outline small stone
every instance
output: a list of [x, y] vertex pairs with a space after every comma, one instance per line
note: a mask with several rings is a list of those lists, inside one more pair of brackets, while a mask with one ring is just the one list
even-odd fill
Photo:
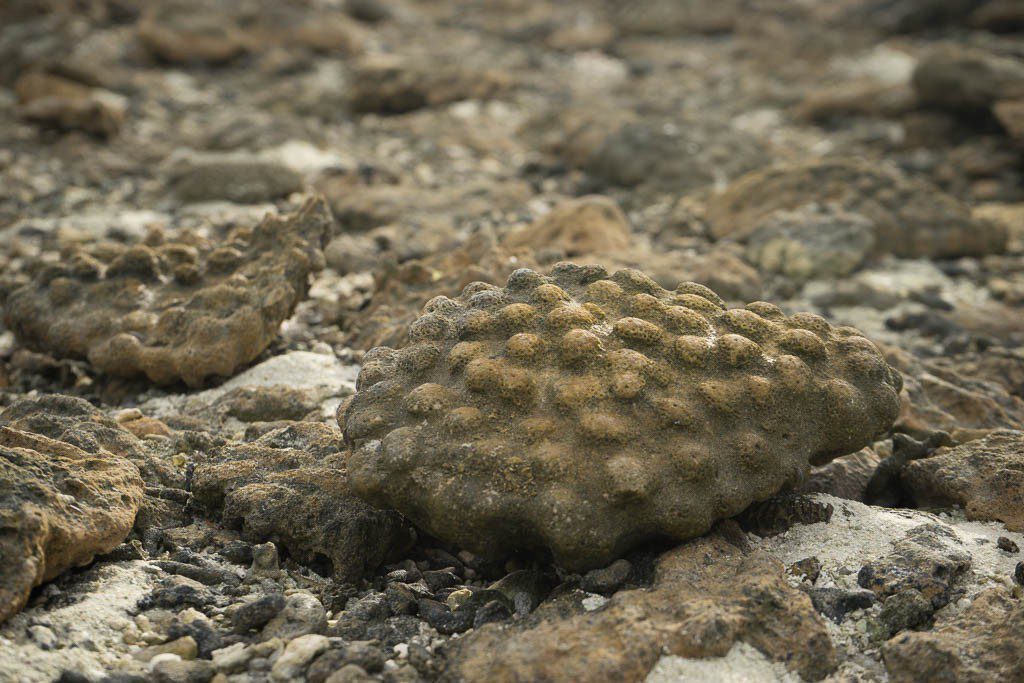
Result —
[[586, 592], [607, 594], [615, 592], [628, 580], [632, 570], [631, 562], [620, 558], [607, 567], [588, 571], [582, 579], [581, 586]]
[[183, 660], [194, 660], [198, 655], [198, 646], [195, 640], [190, 636], [185, 636], [163, 644], [150, 646], [134, 654], [134, 656], [137, 660], [145, 662], [152, 661], [156, 656], [166, 654], [172, 654]]
[[28, 633], [31, 639], [43, 650], [51, 650], [56, 648], [57, 644], [57, 638], [53, 631], [46, 626], [41, 625], [29, 626]]
[[459, 578], [453, 573], [449, 571], [427, 571], [423, 573], [423, 579], [427, 584], [432, 593], [436, 593], [441, 590], [455, 585], [459, 583]]
[[849, 612], [868, 608], [878, 600], [871, 590], [851, 590], [835, 587], [817, 587], [806, 590], [816, 610], [837, 623], [842, 623]]
[[215, 668], [219, 671], [225, 673], [236, 673], [244, 670], [249, 661], [253, 656], [253, 650], [244, 643], [239, 642], [224, 648], [216, 650], [211, 653], [211, 658]]
[[360, 667], [354, 664], [350, 664], [343, 667], [332, 674], [326, 679], [325, 683], [371, 683], [376, 680]]
[[417, 607], [416, 603], [417, 597], [410, 587], [407, 584], [396, 582], [388, 585], [385, 591], [385, 599], [390, 610], [395, 614], [415, 614]]
[[1000, 536], [997, 540], [997, 547], [1007, 553], [1016, 554], [1020, 552], [1019, 546], [1009, 538]]
[[285, 608], [285, 597], [279, 593], [270, 593], [262, 596], [237, 608], [231, 615], [232, 625], [236, 633], [243, 634], [255, 629], [260, 629]]
[[344, 652], [346, 661], [356, 664], [366, 671], [372, 673], [377, 673], [383, 670], [385, 662], [385, 658], [382, 650], [376, 641], [353, 641], [345, 647]]
[[511, 618], [512, 614], [508, 607], [504, 602], [496, 600], [492, 600], [476, 610], [473, 621], [473, 628], [479, 628], [485, 624], [505, 621]]
[[279, 567], [278, 552], [276, 546], [271, 542], [251, 546], [253, 558], [251, 567], [246, 577], [247, 581], [260, 578], [278, 578], [281, 573]]
[[236, 540], [228, 543], [216, 553], [233, 564], [245, 565], [251, 565], [253, 561], [253, 552], [252, 545], [240, 540]]
[[935, 612], [935, 608], [930, 600], [921, 592], [913, 588], [909, 588], [899, 592], [885, 601], [876, 621], [872, 622], [869, 626], [869, 632], [872, 640], [876, 642], [885, 641], [902, 631], [918, 627], [927, 622]]
[[264, 639], [275, 637], [289, 639], [309, 633], [319, 633], [326, 629], [327, 621], [325, 609], [317, 598], [307, 592], [298, 592], [287, 597], [284, 608], [263, 628], [262, 635]]
[[419, 613], [422, 618], [440, 633], [447, 635], [464, 632], [473, 625], [473, 616], [465, 610], [454, 612], [450, 611], [446, 605], [435, 600], [427, 599], [421, 599], [418, 603]]
[[450, 593], [446, 599], [446, 603], [452, 611], [458, 610], [473, 594], [473, 591], [467, 588], [461, 588]]
[[1014, 580], [1020, 585], [1024, 586], [1024, 562], [1018, 562], [1015, 567], [1014, 574]]
[[158, 662], [152, 669], [152, 682], [157, 683], [207, 683], [213, 676], [215, 672], [211, 662], [204, 660], [185, 661], [181, 660], [164, 660]]
[[816, 557], [812, 556], [799, 561], [791, 565], [787, 568], [787, 572], [793, 576], [802, 577], [807, 581], [811, 583], [815, 583], [820, 575], [822, 566], [820, 560]]
[[316, 634], [307, 634], [296, 638], [288, 643], [280, 657], [272, 664], [271, 675], [275, 680], [288, 681], [302, 676], [303, 672], [316, 656], [328, 649], [330, 640], [325, 636]]

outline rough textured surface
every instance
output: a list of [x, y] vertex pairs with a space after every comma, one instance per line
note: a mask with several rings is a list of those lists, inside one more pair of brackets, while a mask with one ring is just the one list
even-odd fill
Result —
[[619, 592], [606, 605], [591, 613], [560, 614], [553, 606], [543, 608], [524, 623], [509, 627], [487, 625], [461, 642], [452, 653], [447, 676], [450, 680], [509, 682], [526, 680], [621, 681], [642, 681], [663, 654], [694, 658], [725, 656], [736, 642], [748, 643], [770, 659], [782, 662], [806, 679], [819, 680], [835, 668], [835, 653], [823, 622], [806, 595], [789, 586], [784, 577], [782, 565], [760, 552], [748, 553], [729, 543], [723, 535], [715, 534], [678, 547], [659, 558], [652, 587]]
[[835, 202], [850, 212], [862, 214], [874, 223], [876, 252], [905, 257], [949, 257], [999, 252], [1005, 247], [1006, 231], [994, 223], [974, 219], [965, 205], [926, 182], [908, 179], [897, 173], [859, 162], [828, 160], [785, 165], [752, 172], [738, 179], [722, 194], [712, 198], [708, 206], [708, 216], [714, 236], [747, 239], [772, 212], [782, 209], [792, 210], [813, 202]]
[[131, 529], [143, 496], [143, 483], [137, 468], [129, 461], [102, 449], [89, 452], [71, 443], [0, 425], [0, 558], [0, 622], [23, 608], [32, 588], [57, 576], [68, 569], [88, 563], [96, 554], [110, 551], [125, 538]]
[[612, 253], [628, 249], [631, 243], [629, 220], [614, 201], [604, 196], [594, 195], [562, 202], [532, 225], [508, 234], [502, 243], [511, 248], [527, 247], [559, 250], [563, 252], [563, 256], [574, 257], [584, 254], [601, 253]]
[[352, 496], [347, 482], [341, 436], [336, 430], [318, 423], [298, 423], [266, 435], [249, 444], [230, 445], [221, 450], [212, 463], [197, 466], [193, 480], [193, 494], [198, 505], [219, 515], [227, 527], [241, 529], [243, 538], [252, 542], [273, 541], [298, 560], [340, 580], [354, 581], [408, 547], [413, 538], [412, 532], [396, 513], [373, 509]]
[[819, 315], [787, 315], [763, 301], [727, 311], [716, 294], [698, 284], [684, 283], [670, 293], [639, 272], [624, 270], [610, 276], [601, 268], [559, 264], [548, 278], [526, 268], [512, 274], [507, 288], [473, 283], [457, 300], [435, 297], [410, 329], [411, 344], [399, 351], [381, 346], [366, 355], [355, 396], [340, 419], [355, 450], [349, 469], [354, 491], [379, 506], [396, 508], [433, 534], [485, 554], [500, 555], [517, 547], [550, 548], [558, 562], [575, 569], [604, 566], [633, 544], [652, 536], [687, 538], [706, 532], [715, 520], [735, 514], [805, 476], [810, 461], [818, 464], [861, 447], [886, 430], [896, 416], [900, 378], [882, 359], [875, 347], [851, 328], [834, 328]]
[[147, 246], [98, 245], [93, 251], [81, 250], [63, 263], [46, 267], [32, 283], [13, 292], [6, 303], [6, 324], [27, 344], [64, 357], [85, 358], [101, 373], [130, 377], [143, 375], [159, 385], [181, 380], [191, 386], [200, 386], [210, 376], [228, 376], [261, 353], [276, 335], [280, 324], [307, 292], [309, 274], [323, 266], [322, 245], [332, 219], [323, 201], [311, 200], [294, 216], [283, 218], [268, 217], [252, 230], [239, 230], [221, 247], [170, 242]]
[[981, 593], [962, 613], [937, 626], [933, 631], [904, 633], [887, 642], [882, 651], [887, 672], [894, 683], [911, 683], [924, 680], [976, 682], [1021, 680], [1024, 676], [1024, 649], [1020, 636], [1024, 623], [1024, 607], [1019, 596], [1004, 587], [996, 587]]
[[1024, 531], [1024, 431], [998, 431], [985, 438], [970, 442], [954, 448], [941, 449], [931, 457], [909, 462], [903, 471], [902, 481], [919, 505], [933, 507], [962, 506], [970, 519], [1002, 521], [1010, 530]]

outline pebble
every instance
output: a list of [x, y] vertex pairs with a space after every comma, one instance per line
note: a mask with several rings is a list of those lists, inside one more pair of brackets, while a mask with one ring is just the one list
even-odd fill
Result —
[[329, 648], [329, 640], [326, 636], [315, 634], [307, 634], [296, 638], [289, 642], [282, 653], [274, 663], [271, 669], [271, 675], [275, 680], [286, 681], [300, 677], [315, 657]]
[[40, 625], [36, 625], [28, 628], [29, 637], [43, 650], [51, 650], [56, 648], [58, 643], [57, 636], [51, 629], [46, 626]]
[[262, 596], [235, 609], [231, 615], [232, 626], [236, 633], [243, 634], [249, 631], [262, 628], [283, 610], [286, 602], [284, 596], [279, 593], [270, 593]]
[[1020, 552], [1019, 546], [1012, 540], [1002, 536], [997, 538], [997, 547], [1006, 552], [1012, 554], [1016, 554]]
[[591, 593], [612, 593], [619, 589], [629, 578], [632, 572], [632, 566], [630, 562], [624, 559], [619, 559], [604, 568], [589, 571], [583, 577], [581, 584], [582, 589]]

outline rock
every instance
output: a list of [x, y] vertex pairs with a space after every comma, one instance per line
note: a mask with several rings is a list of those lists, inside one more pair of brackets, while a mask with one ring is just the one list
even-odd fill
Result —
[[281, 574], [279, 566], [279, 557], [276, 545], [272, 542], [266, 542], [257, 544], [252, 546], [252, 561], [246, 577], [249, 580], [257, 580], [265, 578], [276, 579], [280, 578]]
[[814, 610], [808, 597], [787, 585], [781, 565], [759, 552], [747, 553], [730, 544], [718, 533], [681, 545], [658, 558], [652, 587], [618, 592], [600, 609], [592, 612], [568, 611], [543, 607], [527, 619], [508, 626], [489, 624], [452, 644], [446, 674], [449, 679], [472, 681], [563, 680], [583, 681], [642, 680], [664, 653], [690, 658], [723, 657], [735, 643], [748, 643], [772, 660], [784, 662], [790, 670], [809, 680], [820, 680], [836, 667], [836, 657], [823, 620]]
[[127, 114], [127, 103], [124, 97], [104, 89], [93, 87], [55, 75], [37, 71], [30, 71], [19, 78], [14, 87], [19, 99], [19, 114], [27, 120], [64, 130], [79, 130], [105, 138], [115, 136], [123, 125]]
[[892, 507], [905, 507], [910, 503], [902, 477], [905, 469], [909, 463], [922, 458], [927, 458], [940, 447], [953, 443], [951, 438], [946, 432], [935, 431], [919, 441], [905, 434], [894, 434], [892, 440], [892, 452], [888, 457], [881, 460], [870, 477], [864, 490], [863, 501], [873, 505]]
[[315, 410], [318, 406], [311, 394], [305, 391], [284, 386], [274, 387], [243, 387], [231, 391], [218, 401], [218, 405], [226, 409], [227, 414], [244, 422], [267, 422], [279, 420], [300, 420]]
[[689, 34], [715, 34], [732, 32], [743, 11], [743, 0], [699, 0], [681, 3], [670, 0], [630, 0], [608, 4], [609, 10], [614, 26], [626, 34], [669, 36], [679, 36]]
[[883, 31], [895, 33], [912, 33], [965, 22], [974, 10], [983, 5], [985, 0], [870, 0], [866, 2], [851, 3], [851, 9], [845, 14], [844, 20], [854, 22], [867, 22]]
[[996, 32], [1011, 32], [1024, 30], [1024, 8], [1015, 0], [989, 0], [971, 14], [970, 21], [972, 26]]
[[606, 568], [592, 570], [586, 573], [581, 582], [581, 587], [588, 592], [606, 594], [615, 592], [628, 580], [632, 571], [632, 564], [624, 559], [618, 559]]
[[[89, 450], [38, 433], [0, 426], [0, 525], [4, 530], [0, 544], [0, 620], [5, 620], [20, 611], [27, 601], [32, 588], [55, 578], [69, 569], [87, 564], [97, 555], [109, 552], [125, 539], [132, 527], [143, 498], [143, 483], [137, 467], [126, 459], [94, 444]], [[0, 416], [0, 424], [17, 418], [6, 412]]]
[[820, 206], [811, 204], [792, 211], [781, 211], [768, 215], [748, 237], [747, 258], [763, 271], [781, 274], [799, 281], [820, 277], [838, 278], [849, 274], [858, 268], [875, 246], [874, 227], [869, 219], [834, 206]]
[[248, 38], [230, 13], [198, 2], [178, 1], [158, 4], [148, 9], [137, 24], [137, 35], [143, 47], [156, 59], [173, 64], [190, 65], [217, 65], [226, 63], [240, 56], [249, 49]]
[[822, 160], [781, 165], [749, 173], [730, 184], [724, 192], [711, 198], [706, 214], [714, 237], [748, 240], [770, 215], [781, 210], [794, 210], [811, 203], [836, 204], [846, 212], [862, 216], [874, 224], [874, 253], [908, 257], [943, 258], [997, 253], [1005, 249], [1006, 233], [998, 224], [972, 218], [970, 210], [957, 200], [924, 181], [908, 179], [896, 172], [859, 162], [836, 160]]
[[362, 113], [400, 114], [427, 107], [435, 107], [457, 101], [471, 99], [488, 99], [499, 96], [511, 86], [508, 75], [496, 70], [475, 70], [457, 63], [425, 63], [390, 55], [375, 55], [362, 60], [354, 67], [349, 94], [350, 104], [354, 111]]
[[926, 105], [957, 111], [967, 111], [988, 110], [996, 101], [1024, 99], [1024, 60], [1004, 57], [978, 50], [956, 46], [947, 46], [934, 52], [921, 61], [915, 70], [912, 81], [919, 100]]
[[370, 675], [358, 665], [352, 664], [348, 664], [330, 675], [325, 681], [325, 683], [374, 683], [377, 679]]
[[253, 204], [272, 201], [302, 190], [303, 184], [302, 176], [285, 165], [256, 157], [235, 156], [206, 156], [186, 161], [173, 175], [170, 181], [174, 193], [185, 202], [226, 201], [244, 204]]
[[231, 620], [235, 633], [245, 634], [252, 630], [260, 630], [285, 607], [285, 597], [280, 593], [267, 593], [253, 600], [245, 603], [231, 613]]
[[821, 561], [816, 557], [812, 556], [794, 563], [787, 568], [787, 572], [793, 576], [799, 577], [813, 584], [817, 581], [821, 573], [822, 565]]
[[606, 197], [595, 195], [566, 201], [557, 205], [547, 214], [528, 227], [513, 231], [505, 236], [502, 243], [511, 248], [531, 247], [557, 250], [564, 256], [570, 257], [598, 253], [613, 253], [627, 249], [631, 243], [630, 225], [626, 216], [614, 201]]
[[605, 136], [595, 136], [593, 143], [587, 137], [577, 140], [578, 133], [570, 132], [566, 145], [568, 152], [565, 159], [570, 162], [577, 156], [579, 166], [593, 178], [605, 184], [629, 187], [641, 186], [678, 195], [732, 178], [764, 165], [768, 160], [762, 147], [752, 136], [725, 124], [702, 121], [663, 122], [651, 121], [633, 121], [617, 127], [610, 126]]
[[1012, 540], [1004, 536], [1000, 536], [997, 540], [997, 546], [999, 549], [1012, 554], [1016, 554], [1020, 552], [1019, 546]]
[[[480, 283], [468, 286], [458, 300], [436, 297], [410, 329], [411, 344], [400, 351], [382, 347], [366, 354], [354, 398], [341, 416], [346, 438], [355, 449], [348, 463], [353, 492], [378, 506], [397, 509], [432, 535], [483, 555], [498, 556], [517, 548], [549, 548], [565, 569], [584, 570], [607, 565], [640, 539], [657, 534], [682, 539], [703, 533], [720, 517], [730, 516], [803, 477], [809, 466], [857, 449], [887, 430], [896, 414], [900, 381], [871, 343], [851, 328], [834, 328], [820, 316], [803, 313], [788, 317], [764, 301], [730, 311], [708, 288], [688, 282], [669, 293], [638, 271], [623, 270], [609, 277], [602, 268], [560, 264], [549, 278], [525, 269], [513, 273], [506, 289]], [[771, 435], [790, 434], [783, 444]]]
[[971, 556], [964, 549], [955, 549], [959, 542], [955, 535], [943, 527], [936, 524], [924, 524], [909, 530], [903, 538], [894, 542], [892, 552], [883, 557], [865, 564], [857, 574], [857, 582], [860, 586], [871, 590], [883, 601], [892, 596], [909, 589], [916, 590], [938, 608], [948, 603], [955, 585], [972, 565]]
[[994, 587], [983, 592], [964, 610], [930, 631], [904, 633], [889, 641], [882, 648], [883, 661], [890, 680], [896, 683], [908, 683], [925, 680], [987, 681], [998, 680], [1016, 680], [1024, 677], [1024, 650], [1018, 634], [1024, 626], [1024, 608], [1019, 597], [1013, 597], [1005, 587]]
[[1005, 100], [996, 102], [993, 107], [993, 112], [1010, 137], [1016, 141], [1018, 145], [1024, 145], [1024, 96], [1020, 99], [1016, 100]]
[[854, 453], [840, 457], [820, 467], [812, 468], [809, 477], [799, 488], [799, 492], [806, 493], [822, 492], [841, 498], [863, 502], [868, 483], [882, 459], [872, 448], [865, 448]]
[[838, 624], [842, 623], [850, 612], [866, 609], [878, 601], [874, 593], [869, 590], [851, 590], [835, 587], [817, 587], [806, 590], [816, 610]]
[[219, 450], [210, 463], [198, 465], [193, 476], [193, 495], [197, 505], [232, 528], [240, 528], [244, 539], [251, 542], [272, 541], [286, 550], [291, 557], [341, 581], [354, 581], [407, 548], [413, 538], [411, 530], [396, 513], [375, 510], [354, 496], [351, 491], [346, 470], [346, 455], [340, 432], [320, 423], [296, 423], [291, 426], [271, 432], [249, 444], [231, 444]]
[[284, 608], [264, 627], [260, 637], [264, 640], [275, 638], [287, 640], [308, 634], [322, 633], [326, 629], [327, 623], [326, 613], [323, 606], [317, 598], [306, 592], [297, 592], [289, 595], [286, 599]]
[[139, 601], [139, 607], [144, 610], [157, 608], [178, 609], [189, 607], [199, 610], [203, 610], [216, 601], [216, 596], [208, 589], [199, 582], [180, 576], [172, 576], [160, 581], [155, 589], [147, 596]]
[[1019, 585], [1024, 586], [1024, 561], [1017, 563], [1014, 570], [1013, 577], [1014, 581]]
[[159, 655], [172, 654], [181, 660], [194, 660], [198, 655], [198, 646], [195, 640], [190, 636], [186, 636], [161, 644], [148, 647], [133, 654], [136, 659], [147, 662], [152, 660]]
[[960, 506], [965, 510], [969, 519], [1002, 521], [1012, 531], [1024, 531], [1024, 432], [997, 431], [987, 437], [952, 448], [941, 449], [930, 457], [909, 462], [903, 471], [902, 480], [919, 506], [934, 507]]
[[306, 669], [313, 659], [329, 648], [329, 641], [326, 636], [314, 634], [308, 634], [295, 638], [289, 642], [282, 653], [273, 664], [271, 675], [274, 680], [287, 681], [302, 677]]
[[195, 388], [212, 376], [227, 377], [260, 354], [276, 336], [280, 324], [306, 294], [309, 274], [323, 267], [322, 245], [332, 220], [324, 202], [312, 199], [297, 213], [286, 218], [268, 217], [252, 230], [239, 230], [222, 246], [169, 242], [154, 246], [97, 245], [90, 255], [88, 248], [59, 264], [46, 267], [33, 283], [13, 291], [6, 303], [5, 323], [26, 344], [65, 357], [86, 358], [98, 372], [125, 377], [145, 376], [154, 383], [165, 384], [180, 380]]
[[930, 620], [936, 609], [932, 602], [919, 591], [913, 588], [909, 588], [900, 591], [886, 600], [876, 619], [869, 623], [869, 633], [873, 641], [883, 641], [902, 631], [923, 626]]
[[545, 598], [554, 586], [548, 577], [535, 570], [519, 570], [511, 573], [489, 586], [487, 590], [497, 592], [504, 596], [517, 614], [524, 615], [533, 611]]
[[185, 661], [165, 660], [157, 663], [152, 670], [152, 682], [157, 683], [206, 683], [212, 679], [215, 672], [211, 663], [204, 660]]

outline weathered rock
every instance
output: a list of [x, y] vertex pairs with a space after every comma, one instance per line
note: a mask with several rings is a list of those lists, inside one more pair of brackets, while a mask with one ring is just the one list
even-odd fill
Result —
[[881, 650], [889, 678], [895, 683], [911, 683], [924, 680], [978, 682], [1000, 680], [1018, 680], [1024, 677], [1024, 649], [1019, 634], [1024, 626], [1024, 607], [1019, 596], [1014, 596], [1005, 587], [995, 587], [980, 593], [966, 609], [929, 631], [904, 633], [887, 642]]
[[720, 2], [713, 0], [700, 0], [688, 2], [678, 2], [671, 0], [628, 0], [608, 4], [610, 15], [615, 26], [623, 33], [644, 35], [677, 36], [692, 33], [711, 34], [726, 33], [732, 31], [743, 11], [743, 0], [727, 0]]
[[320, 634], [326, 629], [327, 625], [326, 611], [318, 599], [308, 592], [301, 591], [289, 595], [286, 599], [284, 608], [264, 627], [261, 635], [263, 640], [274, 638], [288, 640], [308, 634]]
[[252, 230], [238, 230], [221, 246], [168, 242], [156, 246], [100, 244], [78, 252], [62, 263], [45, 267], [33, 282], [12, 292], [6, 303], [6, 323], [25, 344], [65, 357], [85, 358], [100, 372], [123, 377], [145, 376], [159, 385], [181, 380], [191, 386], [200, 386], [210, 376], [230, 376], [240, 366], [253, 360], [275, 338], [280, 324], [306, 294], [309, 274], [323, 267], [322, 245], [332, 220], [323, 200], [311, 200], [295, 215], [283, 218], [268, 217]]
[[788, 585], [781, 565], [760, 552], [747, 553], [727, 542], [722, 535], [716, 534], [690, 542], [666, 553], [658, 560], [653, 585], [648, 589], [620, 591], [603, 608], [587, 613], [552, 605], [540, 609], [528, 619], [509, 626], [489, 624], [458, 642], [450, 654], [445, 680], [506, 682], [522, 680], [641, 681], [664, 653], [691, 658], [723, 657], [736, 642], [746, 643], [809, 680], [821, 679], [836, 667], [835, 654], [822, 618], [815, 612], [807, 596]]
[[119, 131], [126, 117], [127, 106], [124, 98], [110, 91], [93, 87], [55, 75], [37, 71], [33, 71], [20, 76], [14, 87], [19, 99], [21, 116], [28, 120], [65, 130], [80, 130], [102, 137], [111, 137]]
[[857, 269], [874, 248], [874, 226], [868, 219], [833, 206], [820, 206], [812, 204], [793, 211], [780, 211], [767, 216], [748, 238], [747, 256], [750, 261], [766, 272], [779, 273], [798, 281], [817, 277], [835, 278], [847, 275]]
[[1002, 521], [1011, 531], [1024, 531], [1024, 432], [997, 431], [987, 437], [952, 448], [941, 449], [930, 457], [909, 462], [903, 471], [902, 480], [919, 506], [936, 507], [961, 506], [970, 519]]
[[851, 500], [863, 501], [868, 482], [882, 458], [869, 447], [854, 453], [840, 457], [820, 467], [813, 468], [806, 482], [801, 485], [799, 490], [804, 493], [820, 492]]
[[988, 110], [996, 101], [1024, 99], [1024, 60], [1008, 58], [978, 50], [956, 46], [948, 46], [936, 51], [920, 62], [913, 75], [913, 84], [919, 100], [924, 104], [956, 111]]
[[684, 539], [705, 532], [715, 520], [735, 514], [803, 477], [809, 467], [859, 448], [887, 429], [896, 415], [900, 382], [872, 344], [851, 328], [834, 328], [821, 317], [803, 313], [788, 317], [765, 301], [729, 311], [713, 291], [689, 282], [669, 293], [640, 272], [623, 270], [610, 277], [603, 268], [559, 264], [549, 278], [525, 269], [514, 272], [506, 289], [480, 283], [468, 286], [458, 299], [434, 298], [410, 329], [411, 344], [399, 351], [383, 347], [366, 354], [357, 393], [340, 418], [355, 451], [348, 466], [354, 492], [377, 505], [396, 508], [431, 534], [485, 555], [497, 556], [517, 548], [550, 549], [559, 563], [574, 570], [605, 566], [642, 539], [661, 535]]
[[249, 39], [235, 17], [228, 11], [200, 3], [180, 0], [175, 2], [156, 3], [146, 11], [137, 24], [137, 33], [142, 46], [156, 59], [173, 64], [194, 65], [208, 64], [215, 65], [223, 64], [239, 57], [250, 49]]
[[626, 216], [613, 200], [599, 195], [594, 195], [566, 201], [559, 204], [532, 225], [512, 232], [503, 239], [503, 245], [512, 248], [529, 247], [535, 249], [550, 249], [560, 251], [562, 256], [574, 257], [586, 254], [619, 252], [630, 247], [630, 225]]
[[86, 564], [97, 554], [108, 552], [122, 542], [131, 529], [143, 496], [143, 483], [137, 468], [130, 461], [101, 448], [86, 451], [68, 442], [0, 425], [0, 526], [4, 531], [0, 544], [0, 622], [18, 612], [25, 604], [32, 588], [59, 575], [68, 569]]
[[272, 541], [297, 560], [346, 581], [354, 581], [408, 546], [412, 538], [410, 530], [396, 513], [375, 510], [353, 496], [348, 483], [341, 435], [336, 430], [319, 423], [297, 423], [289, 427], [272, 432], [249, 444], [229, 445], [216, 454], [211, 463], [198, 465], [193, 476], [193, 493], [196, 503], [217, 516], [229, 527], [241, 529], [243, 538], [251, 542]]
[[170, 182], [176, 195], [185, 201], [194, 202], [223, 200], [238, 203], [257, 203], [270, 201], [287, 196], [302, 189], [303, 180], [300, 174], [285, 165], [256, 157], [235, 156], [202, 157], [186, 161], [174, 172]]
[[973, 218], [965, 205], [922, 180], [910, 180], [896, 172], [859, 162], [826, 160], [783, 165], [752, 172], [736, 180], [722, 194], [712, 197], [708, 206], [708, 218], [713, 236], [718, 238], [749, 239], [770, 214], [780, 210], [793, 210], [811, 203], [835, 203], [850, 213], [862, 215], [874, 224], [874, 253], [886, 253], [901, 257], [947, 257], [988, 254], [1003, 251], [1006, 241], [1005, 229], [994, 223]]
[[498, 96], [509, 88], [510, 82], [508, 75], [496, 70], [474, 70], [459, 64], [425, 63], [390, 55], [376, 55], [362, 60], [353, 70], [349, 97], [354, 111], [387, 114], [399, 114], [427, 107], [434, 107], [463, 99], [487, 99]]

